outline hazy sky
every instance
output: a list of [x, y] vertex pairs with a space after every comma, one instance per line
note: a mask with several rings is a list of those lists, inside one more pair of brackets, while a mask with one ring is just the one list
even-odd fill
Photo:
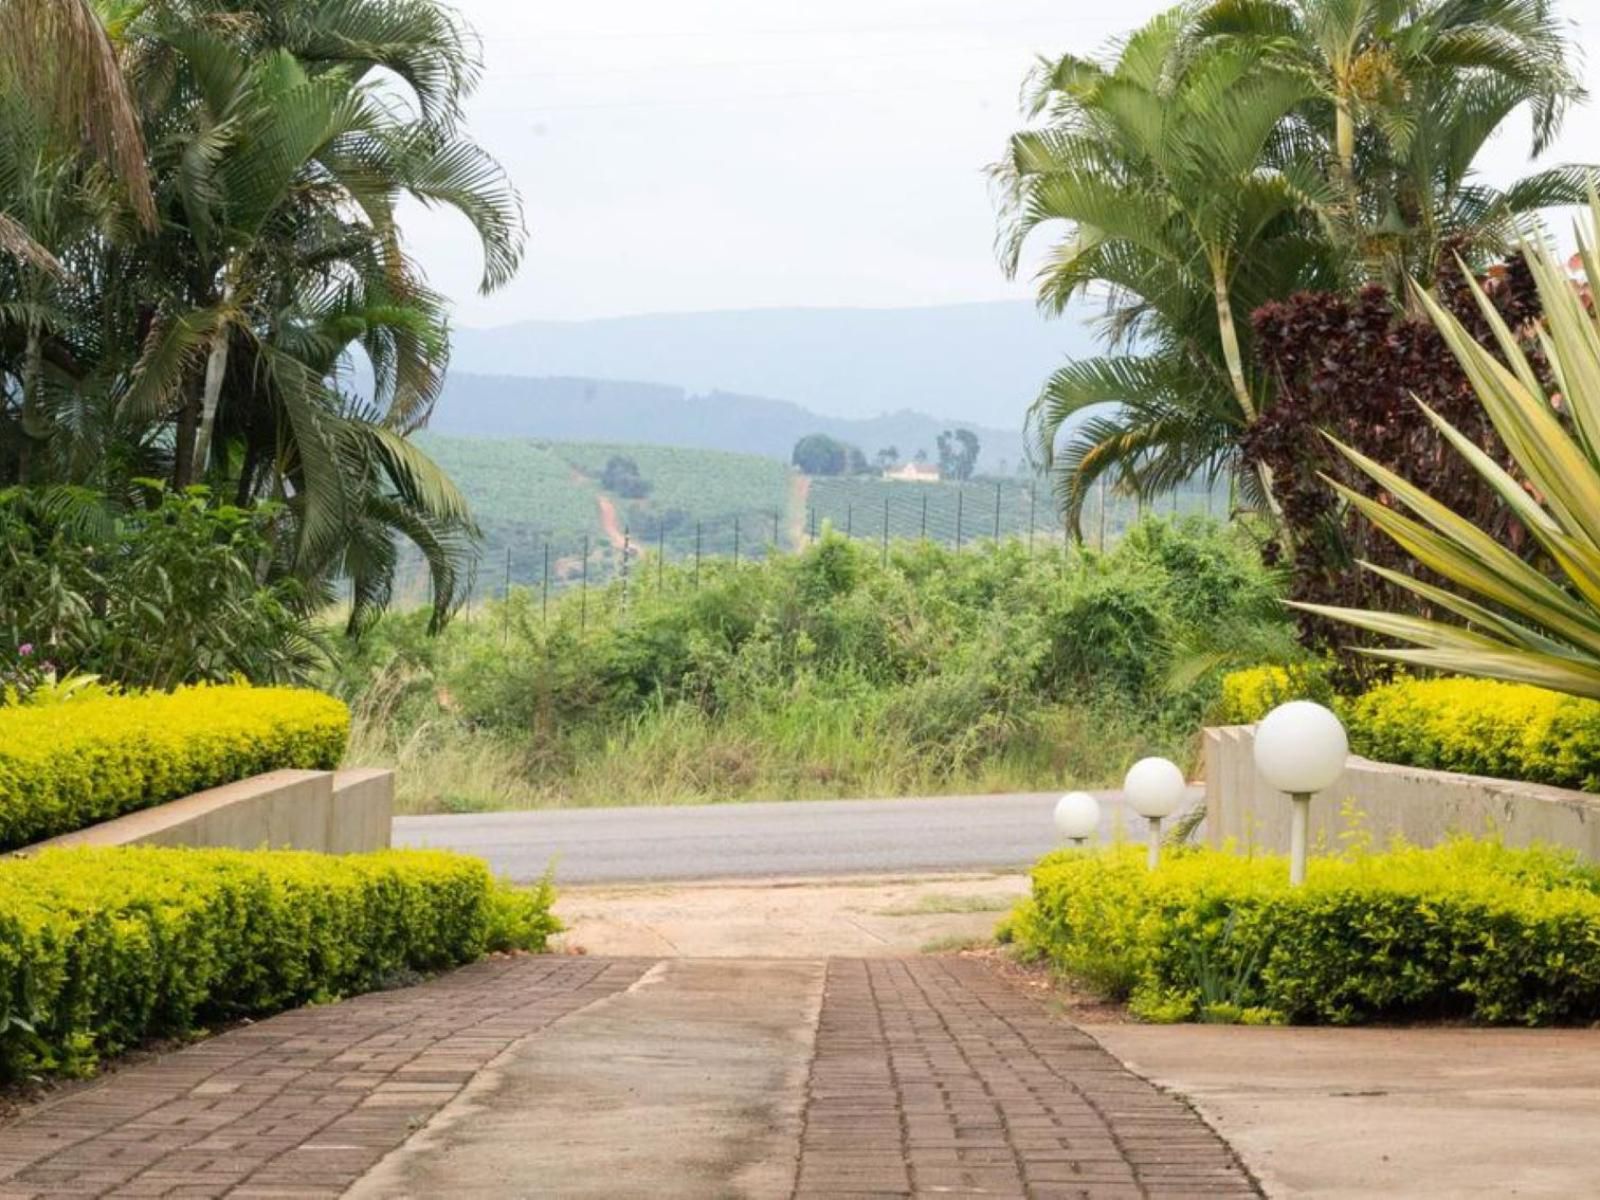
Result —
[[[456, 0], [483, 40], [485, 79], [469, 110], [469, 130], [507, 167], [524, 200], [531, 239], [519, 279], [488, 299], [476, 295], [478, 260], [470, 232], [454, 218], [420, 211], [407, 218], [411, 245], [466, 324], [746, 307], [915, 305], [1028, 296], [1027, 281], [1006, 282], [993, 257], [994, 212], [984, 172], [1016, 125], [1019, 83], [1038, 54], [1091, 51], [1168, 5], [1153, 0], [826, 0], [587, 0], [581, 5], [519, 0]], [[1600, 161], [1600, 104], [1572, 115], [1551, 161]], [[1564, 0], [1565, 15], [1578, 22], [1593, 90], [1600, 93], [1600, 0]], [[1483, 160], [1487, 176], [1507, 180], [1526, 169], [1525, 121]]]

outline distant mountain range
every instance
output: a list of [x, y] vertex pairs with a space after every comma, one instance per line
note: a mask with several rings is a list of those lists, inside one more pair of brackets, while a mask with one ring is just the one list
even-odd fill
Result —
[[[907, 412], [928, 414], [932, 425], [958, 421], [994, 429], [1020, 429], [1026, 408], [1049, 373], [1066, 360], [1095, 352], [1087, 307], [1048, 321], [1026, 300], [900, 309], [771, 309], [637, 316], [585, 321], [531, 321], [490, 329], [457, 328], [452, 339], [453, 368], [469, 375], [650, 381], [692, 393], [776, 397], [824, 416], [858, 421], [878, 417], [901, 429]], [[451, 396], [441, 408], [441, 418], [454, 422], [453, 406], [470, 407], [479, 387], [452, 375]], [[862, 434], [866, 441], [911, 441], [921, 433]]]
[[789, 461], [795, 442], [809, 433], [825, 433], [859, 447], [868, 457], [891, 445], [907, 460], [920, 449], [936, 460], [938, 434], [947, 428], [969, 428], [979, 436], [979, 471], [1014, 471], [1023, 453], [1022, 436], [1016, 429], [993, 428], [969, 422], [939, 421], [918, 412], [904, 411], [861, 419], [824, 416], [791, 402], [723, 392], [692, 396], [677, 386], [586, 378], [546, 378], [476, 374], [452, 369], [428, 429], [439, 434], [481, 437], [525, 437], [561, 442], [619, 442], [733, 451]]

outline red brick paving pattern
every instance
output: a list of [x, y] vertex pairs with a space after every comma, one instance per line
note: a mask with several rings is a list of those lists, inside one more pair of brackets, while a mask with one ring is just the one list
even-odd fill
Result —
[[905, 961], [833, 960], [829, 966], [806, 1108], [796, 1200], [932, 1195], [1110, 1200], [1122, 1197], [1253, 1197], [1262, 1194], [1228, 1147], [1186, 1104], [1131, 1074], [1089, 1038], [974, 961], [931, 958]]
[[[648, 961], [550, 957], [483, 962], [417, 987], [286, 1013], [113, 1074], [91, 1088], [64, 1094], [0, 1128], [0, 1200], [58, 1195], [296, 1197], [337, 1196], [453, 1098], [469, 1080], [514, 1042], [637, 981], [651, 965]], [[1226, 1144], [1183, 1102], [1131, 1074], [1088, 1037], [975, 961], [927, 959], [830, 961], [809, 1082], [794, 1200], [919, 1196], [1024, 1197], [1033, 1200], [1260, 1196], [1260, 1192]]]
[[495, 960], [476, 964], [414, 988], [371, 994], [337, 1004], [288, 1012], [108, 1076], [98, 1085], [41, 1105], [0, 1130], [0, 1198], [72, 1195], [294, 1197], [337, 1196], [451, 1099], [471, 1077], [517, 1040], [605, 996], [627, 988], [648, 969], [649, 962], [548, 957]]

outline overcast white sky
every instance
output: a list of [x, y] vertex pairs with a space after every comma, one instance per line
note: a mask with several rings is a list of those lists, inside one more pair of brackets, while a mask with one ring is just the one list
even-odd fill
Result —
[[[507, 167], [524, 199], [531, 239], [519, 279], [488, 299], [475, 294], [479, 264], [470, 232], [453, 218], [419, 211], [408, 218], [410, 242], [436, 284], [454, 299], [461, 325], [498, 325], [520, 320], [775, 306], [902, 306], [1028, 296], [1028, 285], [1004, 280], [993, 256], [994, 212], [983, 172], [1018, 121], [1016, 95], [1036, 55], [1095, 50], [1167, 5], [1155, 0], [820, 0], [586, 0], [582, 5], [500, 0], [457, 0], [484, 42], [485, 80], [470, 108], [469, 129]], [[1600, 161], [1600, 103], [1572, 115], [1551, 161]], [[1600, 0], [1563, 0], [1564, 15], [1578, 23], [1592, 89], [1600, 94]], [[1526, 169], [1525, 122], [1485, 158], [1485, 174], [1505, 180]]]

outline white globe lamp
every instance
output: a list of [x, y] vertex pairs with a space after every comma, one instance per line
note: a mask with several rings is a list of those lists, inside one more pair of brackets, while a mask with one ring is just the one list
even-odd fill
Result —
[[1298, 885], [1305, 880], [1310, 796], [1332, 785], [1342, 775], [1349, 752], [1348, 739], [1342, 723], [1329, 709], [1312, 701], [1298, 700], [1281, 705], [1267, 714], [1256, 728], [1253, 757], [1259, 775], [1274, 788], [1289, 794], [1293, 806], [1291, 830], [1290, 861], [1291, 884]]
[[1123, 786], [1124, 795], [1131, 808], [1149, 821], [1149, 867], [1154, 870], [1159, 863], [1160, 847], [1160, 829], [1162, 820], [1177, 811], [1187, 791], [1187, 783], [1181, 769], [1169, 760], [1158, 757], [1150, 757], [1137, 761], [1126, 773]]
[[1093, 795], [1079, 790], [1062, 795], [1054, 808], [1054, 823], [1058, 833], [1080, 847], [1098, 830], [1100, 823], [1100, 805]]

